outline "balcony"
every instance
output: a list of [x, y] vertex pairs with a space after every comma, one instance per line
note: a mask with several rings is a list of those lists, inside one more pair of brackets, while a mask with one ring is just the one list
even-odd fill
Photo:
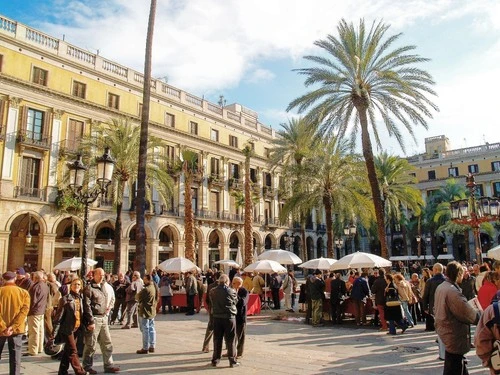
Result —
[[16, 186], [14, 190], [14, 197], [17, 198], [27, 199], [31, 200], [44, 201], [45, 199], [45, 189], [34, 188], [28, 187]]
[[78, 154], [80, 146], [80, 141], [74, 140], [65, 139], [60, 142], [59, 153], [59, 157], [67, 157], [65, 156], [71, 157], [77, 154]]
[[223, 212], [203, 210], [195, 210], [194, 215], [197, 220], [204, 221], [228, 222], [235, 223], [243, 223], [244, 219], [243, 215], [237, 214], [232, 214]]
[[27, 147], [35, 148], [45, 150], [49, 150], [51, 145], [51, 137], [47, 137], [40, 133], [35, 132], [31, 131], [23, 130], [18, 132], [17, 137], [17, 142], [21, 145]]
[[244, 189], [244, 183], [242, 180], [235, 178], [231, 178], [228, 180], [229, 188], [231, 189], [240, 191]]
[[263, 225], [268, 229], [275, 229], [279, 227], [280, 225], [279, 219], [277, 218], [270, 218], [266, 217], [264, 220]]
[[273, 199], [275, 195], [275, 192], [273, 188], [269, 186], [264, 186], [262, 189], [263, 195], [266, 199], [267, 198]]
[[251, 185], [251, 187], [253, 191], [256, 195], [260, 196], [261, 192], [261, 189], [258, 183], [256, 182], [252, 182]]
[[208, 183], [211, 187], [215, 187], [224, 188], [225, 182], [222, 176], [218, 174], [211, 174], [209, 178], [208, 179]]
[[326, 233], [326, 225], [324, 224], [317, 224], [316, 229], [317, 227], [317, 232], [320, 233]]

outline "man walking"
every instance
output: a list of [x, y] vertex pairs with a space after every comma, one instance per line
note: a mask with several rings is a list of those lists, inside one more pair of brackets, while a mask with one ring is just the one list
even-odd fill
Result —
[[468, 375], [468, 371], [466, 365], [467, 362], [464, 356], [470, 349], [470, 324], [477, 324], [481, 314], [469, 304], [457, 284], [462, 282], [464, 271], [461, 265], [458, 262], [454, 261], [447, 265], [446, 273], [447, 279], [438, 286], [435, 293], [435, 324], [438, 335], [444, 343], [445, 349], [444, 368], [443, 375]]
[[114, 365], [112, 355], [113, 347], [109, 330], [108, 320], [108, 316], [114, 302], [114, 292], [112, 286], [105, 281], [105, 271], [101, 268], [96, 268], [93, 273], [93, 280], [85, 287], [84, 294], [84, 320], [87, 325], [84, 339], [83, 364], [84, 369], [91, 374], [97, 374], [97, 371], [92, 368], [93, 364], [93, 357], [99, 343], [103, 357], [104, 367], [104, 373], [118, 373], [120, 369]]
[[[446, 280], [442, 273], [443, 271], [443, 265], [439, 263], [435, 263], [433, 267], [433, 277], [428, 280], [427, 281], [424, 289], [423, 302], [424, 311], [426, 315], [426, 327], [425, 331], [435, 331], [434, 322], [434, 316], [435, 294], [437, 287]], [[443, 343], [438, 334], [439, 359], [444, 360], [445, 353], [445, 349]]]
[[30, 297], [27, 291], [17, 286], [15, 282], [16, 278], [16, 274], [12, 272], [5, 272], [2, 276], [4, 286], [0, 287], [0, 355], [1, 357], [6, 340], [8, 344], [9, 356], [9, 375], [19, 375], [21, 368], [22, 335], [25, 333], [25, 323], [30, 305]]
[[212, 305], [212, 311], [214, 323], [214, 351], [211, 363], [215, 367], [219, 364], [222, 352], [222, 344], [224, 338], [227, 348], [230, 367], [235, 367], [241, 365], [236, 359], [236, 347], [235, 343], [236, 331], [236, 323], [235, 318], [237, 311], [236, 305], [238, 297], [236, 291], [229, 287], [229, 277], [225, 274], [220, 276], [217, 287], [213, 288], [210, 292], [210, 296]]
[[33, 283], [28, 291], [30, 296], [30, 309], [28, 315], [28, 353], [24, 355], [35, 356], [43, 352], [44, 338], [44, 318], [48, 300], [49, 298], [49, 288], [43, 278], [43, 274], [41, 271], [33, 272]]
[[126, 304], [126, 290], [131, 283], [125, 278], [123, 273], [120, 272], [118, 276], [118, 280], [114, 281], [113, 285], [115, 296], [115, 302], [112, 313], [111, 318], [111, 324], [114, 324], [118, 316], [119, 311], [120, 313], [119, 325], [120, 323], [121, 325], [125, 316]]
[[249, 298], [249, 293], [243, 286], [243, 281], [239, 276], [235, 276], [232, 281], [233, 288], [237, 293], [238, 299], [236, 307], [237, 309], [236, 319], [236, 323], [237, 359], [241, 358], [243, 356], [245, 339], [246, 333], [246, 324], [247, 306]]
[[134, 271], [132, 275], [132, 283], [127, 287], [126, 292], [126, 310], [125, 325], [121, 327], [123, 329], [138, 328], [137, 307], [137, 302], [135, 298], [136, 294], [143, 288], [143, 282], [138, 271]]
[[142, 349], [137, 350], [137, 354], [141, 354], [154, 353], [156, 341], [156, 333], [154, 319], [156, 315], [156, 309], [158, 298], [158, 289], [152, 279], [151, 275], [143, 275], [144, 288], [136, 295], [136, 299], [138, 302], [138, 308], [139, 326], [142, 333], [142, 340], [143, 342]]
[[375, 303], [377, 310], [379, 313], [379, 317], [381, 328], [378, 330], [383, 331], [388, 331], [388, 327], [387, 322], [385, 318], [385, 302], [386, 304], [385, 292], [387, 285], [384, 275], [385, 275], [384, 269], [378, 269], [378, 276], [373, 283], [371, 290], [372, 294], [374, 294], [375, 298]]

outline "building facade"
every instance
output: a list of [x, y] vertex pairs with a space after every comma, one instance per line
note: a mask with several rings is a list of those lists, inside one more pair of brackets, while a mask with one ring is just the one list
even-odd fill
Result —
[[[0, 17], [0, 271], [24, 265], [29, 269], [50, 269], [61, 260], [80, 255], [82, 222], [80, 217], [60, 213], [55, 204], [69, 161], [76, 157], [82, 137], [91, 133], [94, 125], [120, 118], [126, 118], [139, 126], [142, 107], [143, 74], [4, 17]], [[150, 106], [150, 134], [165, 140], [162, 152], [174, 161], [185, 147], [198, 153], [199, 172], [193, 187], [193, 208], [195, 212], [196, 260], [198, 266], [205, 269], [218, 259], [236, 258], [237, 249], [243, 247], [243, 214], [231, 192], [243, 189], [244, 159], [241, 149], [250, 143], [256, 152], [251, 159], [251, 178], [260, 202], [255, 204], [253, 241], [257, 254], [268, 248], [286, 248], [309, 258], [326, 254], [325, 224], [316, 222], [320, 216], [313, 213], [307, 229], [306, 250], [302, 250], [299, 237], [287, 242], [285, 234], [298, 234], [291, 222], [280, 223], [278, 219], [283, 202], [281, 172], [269, 168], [268, 155], [276, 135], [273, 129], [260, 123], [257, 113], [239, 104], [218, 105], [171, 86], [160, 80], [152, 79], [152, 96]], [[146, 267], [151, 269], [167, 258], [184, 255], [184, 180], [182, 175], [173, 175], [176, 187], [170, 202], [162, 202], [156, 193], [146, 218], [147, 248]], [[109, 200], [99, 199], [91, 207], [88, 239], [89, 255], [107, 270], [111, 270], [114, 262], [114, 230], [115, 214]], [[133, 203], [134, 191], [127, 191], [125, 195], [120, 269], [126, 271], [135, 257], [135, 209]]]
[[[415, 174], [418, 181], [417, 187], [422, 192], [422, 197], [425, 201], [435, 192], [445, 185], [447, 179], [453, 178], [465, 186], [465, 177], [471, 172], [475, 177], [477, 196], [500, 197], [500, 143], [486, 143], [482, 145], [457, 149], [450, 149], [449, 140], [444, 134], [439, 136], [425, 138], [425, 153], [408, 158], [409, 162], [416, 167]], [[468, 236], [437, 233], [432, 239], [430, 233], [422, 233], [421, 246], [425, 249], [427, 254], [433, 254], [442, 259], [451, 258], [460, 260], [475, 259], [475, 250], [474, 237], [471, 230]], [[481, 230], [480, 239], [483, 255], [491, 248], [500, 244], [499, 226], [494, 224], [495, 230], [493, 237]]]

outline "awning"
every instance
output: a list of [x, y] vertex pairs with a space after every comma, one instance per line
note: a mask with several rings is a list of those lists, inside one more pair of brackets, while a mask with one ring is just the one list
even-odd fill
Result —
[[453, 254], [441, 254], [437, 256], [437, 258], [438, 260], [443, 259], [453, 260], [454, 258]]
[[388, 259], [391, 261], [403, 261], [410, 260], [411, 258], [411, 256], [393, 256]]
[[431, 260], [435, 259], [433, 255], [421, 255], [420, 257], [418, 256], [412, 256], [411, 259], [414, 260]]

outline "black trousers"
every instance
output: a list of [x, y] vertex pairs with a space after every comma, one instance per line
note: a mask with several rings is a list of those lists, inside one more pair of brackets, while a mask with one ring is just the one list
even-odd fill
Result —
[[116, 321], [119, 311], [121, 311], [120, 316], [120, 320], [118, 321], [122, 322], [125, 316], [126, 305], [126, 301], [125, 298], [116, 298], [115, 301], [110, 321], [114, 323]]
[[443, 375], [469, 375], [466, 365], [466, 360], [463, 355], [450, 353], [447, 351], [445, 351], [445, 360], [444, 364]]
[[6, 341], [7, 341], [9, 354], [9, 375], [19, 375], [21, 368], [22, 334], [18, 334], [20, 335], [15, 335], [7, 337], [5, 336], [0, 336], [0, 356], [1, 356]]
[[331, 317], [333, 324], [340, 324], [342, 320], [342, 309], [341, 300], [331, 300]]
[[239, 357], [243, 356], [245, 339], [246, 331], [246, 322], [236, 323], [237, 353], [237, 357]]
[[196, 295], [191, 295], [187, 294], [187, 313], [192, 314], [196, 313], [195, 312], [195, 302], [194, 302]]
[[222, 353], [222, 348], [223, 340], [225, 341], [228, 353], [228, 358], [230, 363], [236, 363], [236, 340], [235, 342], [236, 334], [236, 323], [235, 318], [227, 319], [229, 318], [217, 318], [213, 317], [214, 325], [214, 350], [212, 359], [212, 363], [217, 363], [220, 361]]
[[273, 300], [274, 308], [274, 309], [279, 310], [280, 308], [279, 290], [281, 289], [277, 288], [272, 288], [271, 291]]

